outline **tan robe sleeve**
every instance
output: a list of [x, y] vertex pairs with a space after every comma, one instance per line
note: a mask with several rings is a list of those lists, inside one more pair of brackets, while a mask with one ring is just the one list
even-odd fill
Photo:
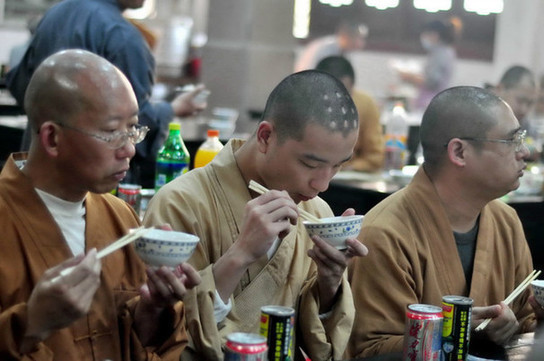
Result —
[[[404, 330], [405, 305], [419, 303], [418, 298], [414, 291], [414, 282], [409, 270], [413, 267], [405, 256], [405, 250], [401, 249], [393, 240], [379, 230], [364, 226], [359, 239], [372, 239], [376, 240], [369, 249], [369, 255], [363, 259], [355, 259], [349, 269], [349, 279], [352, 289], [356, 312], [355, 320], [347, 352], [348, 358], [363, 357], [385, 353], [402, 351]], [[369, 277], [370, 273], [375, 276]]]
[[[213, 265], [209, 261], [208, 255], [210, 251], [207, 246], [206, 237], [202, 237], [189, 262], [198, 270], [201, 277], [201, 284], [188, 291], [184, 298], [186, 317], [186, 327], [188, 332], [189, 342], [181, 357], [181, 360], [198, 360], [202, 359], [213, 360], [219, 360], [223, 358], [221, 347], [223, 342], [219, 329], [214, 316], [215, 281], [212, 270]], [[144, 219], [144, 224], [149, 226], [169, 223], [175, 230], [187, 232], [192, 234], [201, 235], [205, 226], [197, 221], [198, 207], [194, 205], [192, 210], [184, 209], [181, 205], [186, 203], [182, 196], [175, 194], [181, 198], [173, 200], [162, 196], [166, 193], [158, 193], [150, 203]], [[216, 234], [209, 239], [219, 239], [222, 229], [215, 229]]]
[[354, 309], [353, 300], [347, 277], [345, 276], [340, 287], [339, 296], [330, 314], [329, 314], [321, 320], [319, 316], [319, 299], [317, 286], [315, 282], [303, 289], [298, 310], [297, 336], [299, 345], [307, 352], [311, 359], [316, 360], [328, 360], [332, 359], [337, 360], [341, 360], [349, 338], [354, 319]]
[[0, 308], [0, 359], [5, 360], [29, 360], [54, 361], [54, 354], [43, 342], [39, 343], [31, 353], [24, 355], [18, 352], [26, 327], [27, 313], [26, 303], [21, 303], [4, 310]]
[[[154, 345], [146, 346], [142, 345], [134, 328], [134, 320], [133, 316], [136, 305], [139, 301], [139, 297], [128, 302], [119, 315], [121, 329], [120, 333], [122, 340], [121, 344], [124, 346], [123, 354], [127, 361], [163, 360], [178, 361], [180, 353], [180, 348], [187, 344], [187, 335], [185, 330], [184, 307], [183, 302], [178, 302], [170, 311], [168, 315], [169, 323], [173, 326], [167, 330], [162, 330], [163, 334], [170, 335], [158, 345]], [[162, 328], [166, 327], [165, 323]]]

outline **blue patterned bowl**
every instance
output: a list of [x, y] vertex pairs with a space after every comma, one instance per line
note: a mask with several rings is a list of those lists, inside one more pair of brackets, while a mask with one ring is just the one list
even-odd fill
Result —
[[153, 229], [147, 233], [141, 238], [135, 241], [135, 250], [145, 263], [158, 267], [163, 265], [171, 267], [175, 267], [181, 263], [185, 262], [193, 253], [199, 240], [197, 236], [183, 232], [169, 231], [158, 229]]
[[363, 217], [362, 215], [354, 215], [354, 216], [321, 218], [319, 223], [304, 221], [303, 223], [306, 229], [311, 236], [315, 235], [319, 236], [331, 245], [338, 249], [343, 249], [347, 247], [345, 241], [349, 238], [356, 238], [359, 234], [361, 229]]
[[543, 307], [544, 307], [544, 280], [536, 280], [531, 282], [532, 288], [535, 298], [539, 304]]

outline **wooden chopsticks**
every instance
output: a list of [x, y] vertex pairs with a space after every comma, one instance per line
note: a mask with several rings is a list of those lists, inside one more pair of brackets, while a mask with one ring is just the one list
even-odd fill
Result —
[[[310, 213], [306, 211], [300, 207], [298, 207], [300, 214], [300, 216], [306, 220], [311, 222], [314, 223], [320, 223], [321, 221], [320, 219]], [[262, 194], [269, 191], [267, 188], [252, 180], [250, 180], [248, 188], [260, 194]]]
[[97, 258], [100, 259], [106, 256], [120, 248], [125, 246], [146, 234], [148, 232], [154, 228], [148, 228], [140, 227], [135, 229], [111, 244], [100, 250], [97, 254]]
[[[127, 245], [146, 234], [148, 232], [154, 228], [148, 228], [141, 227], [134, 229], [130, 232], [116, 241], [112, 243], [100, 250], [97, 254], [97, 258], [100, 259], [123, 247]], [[54, 283], [59, 280], [61, 277], [66, 276], [72, 272], [75, 267], [76, 266], [72, 266], [62, 270], [57, 277], [56, 277], [50, 281]]]
[[[521, 294], [531, 283], [533, 281], [540, 275], [541, 271], [537, 271], [533, 270], [516, 288], [504, 301], [508, 305], [513, 302], [515, 298]], [[480, 331], [485, 329], [492, 319], [488, 318], [483, 321], [474, 331]]]

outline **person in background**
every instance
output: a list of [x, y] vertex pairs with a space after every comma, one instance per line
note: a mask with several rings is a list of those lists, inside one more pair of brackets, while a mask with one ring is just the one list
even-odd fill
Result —
[[[319, 237], [310, 238], [299, 216], [298, 206], [320, 218], [333, 216], [332, 209], [317, 195], [327, 189], [330, 180], [343, 164], [351, 159], [358, 132], [358, 115], [351, 97], [341, 82], [327, 73], [310, 70], [290, 75], [280, 82], [269, 96], [262, 119], [250, 140], [231, 139], [211, 163], [181, 176], [160, 189], [152, 199], [144, 219], [144, 224], [169, 223], [176, 230], [192, 233], [200, 237], [200, 242], [190, 262], [199, 270], [203, 281], [185, 298], [190, 345], [182, 355], [182, 360], [223, 360], [221, 348], [228, 334], [235, 331], [259, 333], [260, 307], [267, 305], [280, 305], [294, 308], [296, 312], [296, 352], [302, 347], [313, 360], [341, 359], [351, 330], [354, 313], [353, 300], [345, 272], [349, 259], [367, 254], [366, 247], [356, 239], [348, 239], [346, 251], [337, 250]], [[247, 189], [251, 179], [271, 190], [261, 195]], [[343, 215], [352, 215], [355, 210], [349, 209]]]
[[508, 103], [520, 123], [521, 127], [529, 132], [527, 142], [530, 153], [528, 160], [536, 160], [540, 158], [540, 152], [535, 145], [535, 133], [531, 126], [531, 113], [537, 100], [538, 92], [538, 87], [533, 72], [526, 67], [519, 65], [515, 65], [510, 67], [505, 71], [497, 85], [493, 89], [496, 94]]
[[23, 359], [71, 361], [136, 360], [178, 360], [187, 340], [184, 324], [183, 298], [187, 290], [200, 282], [199, 274], [189, 264], [182, 264], [175, 271], [165, 267], [156, 269], [146, 268], [131, 246], [127, 246], [101, 259], [97, 257], [97, 249], [101, 249], [139, 225], [139, 218], [128, 204], [108, 193], [123, 179], [135, 150], [134, 145], [145, 137], [146, 128], [138, 124], [138, 108], [135, 95], [128, 80], [115, 66], [95, 54], [81, 50], [65, 50], [46, 58], [34, 73], [25, 95], [25, 108], [33, 131], [29, 153], [13, 153], [0, 173], [0, 224], [2, 231], [0, 264], [0, 360], [19, 360]]
[[293, 71], [298, 72], [304, 70], [314, 69], [319, 61], [326, 57], [336, 55], [342, 55], [348, 52], [363, 49], [366, 43], [366, 39], [368, 35], [368, 27], [364, 24], [358, 22], [344, 21], [339, 24], [335, 34], [315, 39], [305, 46], [297, 58]]
[[527, 118], [535, 104], [538, 92], [538, 89], [533, 72], [526, 67], [519, 65], [515, 65], [508, 68], [503, 74], [498, 84], [493, 89], [495, 93], [508, 103], [523, 129], [527, 129]]
[[[538, 307], [529, 288], [509, 306], [502, 301], [533, 271], [531, 254], [525, 238], [521, 222], [514, 210], [498, 198], [519, 187], [528, 151], [524, 144], [524, 133], [510, 107], [490, 91], [475, 87], [462, 86], [448, 89], [435, 96], [423, 115], [420, 131], [424, 162], [409, 185], [386, 198], [365, 215], [360, 236], [373, 254], [363, 260], [353, 259], [348, 271], [356, 308], [356, 318], [347, 353], [350, 358], [402, 351], [406, 306], [417, 303], [440, 305], [444, 295], [468, 296], [474, 300], [471, 327], [471, 346], [477, 346], [483, 342], [505, 345], [513, 334], [534, 331], [538, 321], [544, 317], [544, 310]], [[487, 318], [493, 319], [480, 333], [473, 330]]]
[[534, 145], [535, 151], [541, 155], [535, 157], [535, 160], [539, 160], [542, 161], [542, 155], [544, 147], [544, 75], [541, 75], [539, 79], [539, 83], [537, 95], [534, 106], [532, 111], [528, 117], [529, 120], [527, 129], [528, 133], [528, 137], [531, 137], [534, 141]]
[[[133, 9], [141, 7], [145, 0], [64, 0], [47, 11], [37, 29], [29, 48], [18, 66], [8, 72], [6, 81], [8, 88], [20, 106], [24, 106], [24, 94], [31, 76], [43, 59], [59, 50], [73, 48], [85, 49], [105, 58], [114, 64], [128, 77], [136, 94], [140, 110], [139, 117], [141, 123], [150, 129], [146, 139], [137, 146], [137, 152], [131, 163], [131, 169], [125, 181], [140, 184], [145, 188], [154, 188], [155, 158], [168, 133], [168, 125], [175, 116], [186, 116], [204, 108], [206, 104], [201, 104], [193, 101], [194, 97], [203, 90], [203, 86], [196, 87], [194, 91], [180, 95], [171, 102], [151, 102], [150, 97], [154, 80], [155, 61], [151, 52], [140, 31], [122, 16], [124, 9]], [[28, 126], [23, 139], [22, 150], [28, 149], [30, 138]]]
[[359, 134], [352, 159], [343, 166], [343, 169], [350, 169], [367, 172], [374, 172], [379, 171], [383, 168], [384, 156], [384, 143], [382, 126], [380, 123], [380, 112], [375, 102], [371, 96], [366, 93], [354, 88], [355, 80], [355, 75], [354, 70], [351, 64], [345, 57], [339, 56], [331, 56], [323, 59], [317, 64], [316, 69], [326, 72], [334, 76], [341, 81], [349, 92], [356, 106], [359, 117]]
[[451, 82], [455, 70], [456, 54], [454, 44], [461, 31], [462, 26], [459, 18], [453, 18], [448, 21], [442, 21], [436, 20], [428, 23], [424, 26], [420, 36], [420, 43], [427, 53], [426, 61], [422, 72], [413, 72], [402, 70], [398, 70], [398, 74], [401, 80], [417, 87], [418, 93], [413, 105], [414, 109], [422, 111], [426, 108], [432, 98], [441, 91], [451, 86]]

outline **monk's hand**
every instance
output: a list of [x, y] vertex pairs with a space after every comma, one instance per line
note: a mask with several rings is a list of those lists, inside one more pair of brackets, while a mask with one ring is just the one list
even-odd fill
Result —
[[513, 311], [503, 302], [499, 303], [501, 304], [482, 307], [473, 307], [472, 314], [472, 322], [471, 327], [474, 329], [486, 319], [491, 318], [491, 322], [487, 325], [485, 329], [479, 332], [484, 332], [490, 340], [497, 344], [502, 345], [507, 344], [511, 337], [519, 331], [519, 324]]
[[92, 249], [87, 255], [80, 255], [70, 259], [46, 271], [34, 288], [27, 303], [27, 322], [25, 335], [21, 347], [21, 352], [25, 353], [37, 343], [46, 339], [52, 331], [67, 327], [80, 318], [87, 314], [91, 306], [96, 291], [100, 285], [101, 261], [97, 258], [96, 249]]
[[236, 251], [239, 255], [244, 263], [249, 264], [254, 262], [264, 255], [265, 255], [277, 238], [283, 238], [290, 230], [291, 225], [296, 224], [298, 215], [297, 206], [286, 191], [271, 190], [253, 199], [247, 203], [245, 208], [241, 231], [232, 251]]
[[361, 242], [356, 239], [348, 239], [346, 242], [347, 248], [343, 250], [337, 249], [318, 236], [312, 236], [312, 240], [314, 244], [313, 248], [308, 250], [308, 256], [312, 258], [317, 265], [317, 282], [319, 290], [320, 300], [320, 314], [329, 311], [333, 305], [340, 286], [342, 282], [342, 278], [349, 261], [352, 257], [365, 256], [368, 252], [367, 248]]

